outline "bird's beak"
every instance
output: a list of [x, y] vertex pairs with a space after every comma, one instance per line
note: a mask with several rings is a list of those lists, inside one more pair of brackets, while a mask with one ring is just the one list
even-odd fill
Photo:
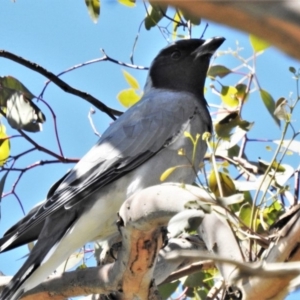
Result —
[[221, 45], [225, 40], [225, 38], [221, 37], [215, 37], [208, 39], [191, 54], [197, 55], [196, 56], [197, 59], [200, 56], [208, 54], [213, 55], [214, 53]]

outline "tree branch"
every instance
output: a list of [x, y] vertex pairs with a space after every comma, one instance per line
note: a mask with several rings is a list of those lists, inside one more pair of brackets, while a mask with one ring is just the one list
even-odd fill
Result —
[[87, 93], [74, 88], [61, 79], [57, 76], [39, 65], [14, 54], [10, 52], [4, 50], [0, 50], [0, 56], [11, 60], [16, 62], [32, 70], [39, 73], [47, 78], [59, 87], [66, 92], [77, 96], [87, 101], [101, 111], [102, 111], [112, 118], [114, 120], [116, 119], [115, 115], [119, 115], [123, 113], [108, 107], [103, 103], [96, 98], [91, 95]]
[[[175, 270], [195, 262], [195, 260], [187, 258], [176, 260], [172, 263], [166, 264], [164, 257], [166, 253], [183, 245], [184, 249], [205, 250], [204, 243], [187, 240], [183, 243], [173, 242], [161, 252], [158, 264], [157, 257], [164, 241], [162, 228], [166, 226], [173, 216], [184, 209], [186, 204], [192, 200], [199, 199], [199, 195], [203, 195], [205, 201], [211, 201], [211, 196], [201, 189], [197, 195], [191, 191], [200, 190], [194, 187], [190, 190], [179, 185], [167, 184], [163, 185], [150, 187], [135, 194], [124, 202], [119, 213], [119, 227], [122, 237], [122, 248], [116, 261], [98, 268], [91, 268], [62, 274], [44, 282], [24, 295], [22, 299], [45, 299], [61, 299], [78, 295], [97, 294], [105, 294], [115, 291], [120, 299], [132, 299], [136, 297], [140, 299], [149, 299], [149, 290], [153, 284], [152, 278], [156, 278], [157, 282], [161, 282]], [[154, 270], [157, 265], [158, 271], [154, 274]]]

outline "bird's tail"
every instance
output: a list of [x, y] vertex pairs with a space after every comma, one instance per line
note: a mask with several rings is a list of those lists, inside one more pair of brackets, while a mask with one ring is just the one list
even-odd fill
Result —
[[[65, 235], [67, 235], [70, 229], [73, 226], [76, 214], [69, 212], [70, 213], [63, 216], [64, 224], [63, 228], [57, 219], [61, 219], [60, 215], [48, 222], [46, 221], [37, 242], [23, 265], [11, 280], [7, 286], [5, 287], [0, 295], [0, 300], [18, 300], [23, 294], [37, 285], [53, 272], [56, 267], [68, 257], [68, 251], [65, 253], [67, 257], [63, 255], [59, 255], [55, 258], [52, 259], [53, 254], [59, 246]], [[71, 253], [76, 250], [70, 249]]]

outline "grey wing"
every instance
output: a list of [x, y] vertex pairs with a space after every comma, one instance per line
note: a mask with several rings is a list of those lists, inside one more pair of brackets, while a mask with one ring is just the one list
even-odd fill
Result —
[[[146, 161], [163, 148], [173, 142], [181, 131], [183, 127], [193, 116], [196, 109], [195, 100], [187, 94], [184, 100], [181, 94], [169, 92], [164, 92], [162, 98], [159, 93], [146, 96], [138, 104], [131, 108], [109, 127], [95, 146], [82, 158], [56, 190], [55, 192], [27, 223], [22, 225], [8, 244], [12, 242], [31, 228], [44, 221], [50, 215], [62, 207], [67, 209], [75, 205], [93, 193], [98, 189], [125, 175]], [[3, 245], [1, 251], [5, 249], [9, 245]]]
[[[2, 238], [0, 238], [0, 249], [3, 244], [16, 234], [22, 225], [28, 222], [37, 212], [44, 204], [48, 200], [44, 200], [35, 206], [20, 220], [5, 232]], [[24, 234], [17, 239], [6, 248], [2, 251], [7, 251], [11, 249], [15, 248], [33, 241], [37, 239], [44, 225], [44, 220], [42, 223], [38, 223]], [[48, 199], [53, 195], [55, 191], [65, 178], [68, 176], [69, 172], [66, 174], [55, 183], [51, 187], [48, 192], [47, 199]]]

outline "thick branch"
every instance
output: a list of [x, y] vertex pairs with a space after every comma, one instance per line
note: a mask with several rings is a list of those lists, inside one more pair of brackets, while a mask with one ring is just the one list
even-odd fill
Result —
[[[294, 213], [276, 236], [275, 242], [270, 244], [262, 262], [250, 263], [244, 263], [243, 255], [232, 231], [231, 227], [227, 224], [226, 211], [210, 214], [206, 214], [199, 230], [205, 242], [205, 246], [197, 237], [189, 237], [185, 239], [171, 239], [169, 245], [159, 251], [163, 241], [163, 235], [162, 230], [176, 213], [181, 212], [192, 201], [216, 204], [207, 192], [198, 188], [190, 186], [180, 187], [180, 185], [166, 184], [145, 189], [129, 198], [122, 206], [120, 210], [120, 230], [122, 237], [122, 247], [115, 262], [101, 267], [75, 271], [53, 277], [27, 293], [24, 298], [29, 300], [44, 299], [54, 299], [59, 300], [74, 296], [90, 294], [105, 294], [113, 292], [121, 299], [148, 299], [152, 284], [152, 278], [156, 279], [157, 284], [167, 280], [171, 273], [201, 260], [213, 260], [219, 268], [227, 283], [231, 283], [241, 291], [244, 300], [261, 299], [268, 299], [285, 295], [291, 280], [300, 273], [300, 263], [286, 263], [286, 261], [299, 260], [300, 252], [298, 248], [294, 249], [299, 244], [300, 210]], [[214, 255], [208, 254], [213, 251]]]
[[109, 116], [114, 120], [116, 119], [115, 115], [120, 116], [121, 112], [108, 107], [103, 103], [93, 96], [87, 93], [74, 88], [61, 79], [57, 76], [39, 65], [14, 54], [4, 50], [0, 50], [0, 56], [11, 60], [16, 62], [32, 70], [39, 73], [47, 78], [59, 87], [66, 92], [77, 96], [87, 101], [101, 111], [105, 112]]
[[[205, 250], [204, 244], [198, 241], [186, 240], [182, 243], [172, 243], [162, 251], [157, 264], [158, 254], [163, 242], [163, 236], [162, 227], [165, 227], [174, 215], [185, 209], [185, 205], [191, 201], [200, 200], [198, 195], [202, 195], [206, 202], [211, 202], [211, 195], [194, 187], [189, 187], [194, 191], [198, 191], [197, 195], [179, 185], [169, 184], [151, 187], [135, 194], [124, 202], [120, 210], [120, 229], [122, 237], [122, 248], [115, 262], [98, 268], [91, 268], [63, 274], [46, 281], [30, 291], [21, 298], [26, 300], [47, 299], [62, 299], [79, 295], [117, 293], [120, 299], [148, 299], [150, 289], [152, 285], [152, 278], [156, 278], [158, 282], [162, 282], [172, 272], [195, 262], [195, 259], [186, 258], [177, 260], [171, 264], [166, 263], [164, 257], [166, 252], [178, 248], [184, 247], [196, 250]], [[159, 271], [154, 275], [155, 265]]]
[[[100, 294], [118, 290], [118, 281], [114, 279], [108, 279], [108, 274], [113, 267], [114, 264], [106, 265], [107, 266], [95, 267], [69, 272], [63, 274], [50, 276], [49, 278], [33, 290], [28, 293], [28, 297], [22, 298], [35, 300], [40, 299], [48, 300], [46, 299], [63, 299], [80, 295], [89, 294]], [[164, 257], [169, 253], [179, 250], [195, 250], [205, 252], [206, 250], [205, 246], [198, 242], [190, 241], [191, 237], [185, 237], [187, 238], [171, 239], [166, 247], [159, 252], [158, 261], [155, 267], [154, 276], [157, 284], [160, 284], [162, 281], [167, 282], [180, 278], [185, 274], [190, 273], [213, 267], [213, 262], [208, 262], [194, 263], [199, 260], [192, 257], [185, 257], [170, 261], [167, 261]], [[11, 277], [7, 276], [8, 277], [0, 277], [0, 289], [10, 281]], [[176, 270], [173, 275], [169, 277], [170, 273]]]
[[[265, 252], [263, 260], [251, 264], [243, 262], [238, 244], [230, 229], [226, 224], [225, 219], [212, 214], [206, 215], [199, 229], [199, 233], [204, 240], [209, 251], [215, 254], [216, 258], [198, 253], [193, 253], [200, 259], [211, 259], [215, 261], [217, 266], [227, 283], [233, 283], [241, 292], [243, 296], [243, 300], [266, 299], [278, 299], [276, 297], [283, 298], [289, 291], [289, 285], [292, 279], [300, 273], [300, 263], [291, 263], [299, 260], [300, 250], [297, 248], [300, 241], [300, 236], [299, 232], [300, 224], [300, 211], [298, 207], [298, 211], [290, 216], [290, 220], [286, 220], [286, 223], [281, 230], [277, 233], [273, 243], [270, 243], [269, 248]], [[186, 254], [190, 257], [194, 254], [190, 252]], [[183, 253], [178, 253], [181, 258]], [[172, 255], [175, 255], [173, 251]]]

